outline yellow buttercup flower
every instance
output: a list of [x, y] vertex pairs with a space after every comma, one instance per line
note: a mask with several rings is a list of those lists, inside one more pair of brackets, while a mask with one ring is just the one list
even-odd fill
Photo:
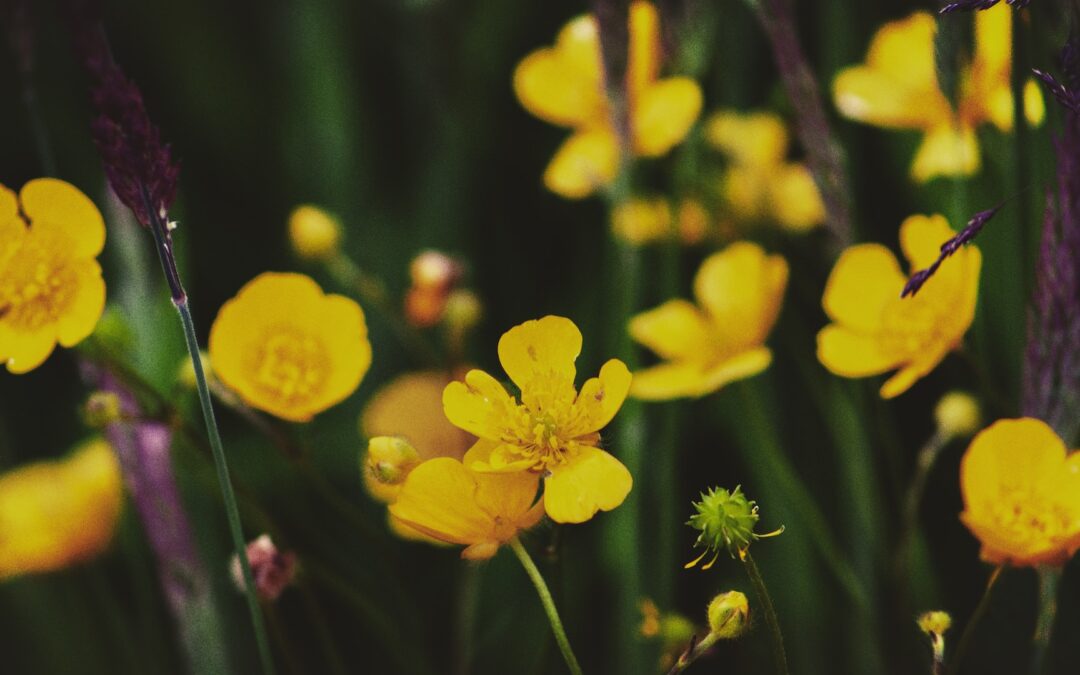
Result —
[[498, 548], [538, 522], [544, 516], [544, 501], [536, 499], [540, 477], [537, 473], [529, 471], [498, 473], [470, 469], [456, 459], [444, 457], [426, 461], [410, 472], [395, 503], [390, 506], [392, 516], [418, 531], [439, 541], [466, 546], [461, 557], [476, 560], [491, 558]]
[[105, 229], [101, 214], [89, 198], [72, 185], [56, 179], [42, 178], [27, 182], [18, 195], [0, 184], [0, 359], [11, 373], [26, 373], [44, 362], [58, 344], [71, 348], [91, 334], [105, 307], [105, 286], [96, 257], [104, 247]]
[[371, 363], [371, 350], [363, 311], [354, 301], [343, 296], [325, 294], [311, 278], [300, 274], [267, 272], [260, 275], [247, 284], [221, 308], [211, 330], [209, 348], [215, 374], [247, 404], [286, 420], [301, 422], [347, 398], [358, 386]]
[[290, 242], [295, 253], [302, 258], [314, 260], [328, 260], [339, 252], [342, 238], [342, 227], [337, 218], [317, 206], [306, 204], [295, 207], [288, 218], [288, 230]]
[[633, 486], [629, 471], [616, 458], [599, 448], [599, 431], [609, 423], [624, 402], [632, 378], [625, 364], [614, 358], [603, 365], [598, 378], [587, 379], [579, 392], [575, 387], [576, 368], [574, 364], [582, 346], [582, 335], [574, 323], [564, 317], [550, 316], [518, 325], [504, 334], [498, 344], [499, 359], [508, 376], [521, 391], [520, 403], [498, 381], [482, 370], [469, 370], [464, 381], [448, 384], [443, 395], [445, 415], [454, 424], [481, 439], [465, 454], [464, 463], [471, 470], [483, 472], [545, 474], [545, 501], [547, 516], [559, 523], [579, 523], [590, 519], [598, 510], [608, 511], [620, 505]]
[[[545, 171], [544, 182], [548, 189], [567, 198], [582, 198], [611, 183], [617, 173], [620, 157], [619, 141], [613, 128], [604, 86], [597, 22], [592, 15], [584, 15], [573, 20], [560, 31], [554, 45], [531, 52], [516, 68], [513, 80], [515, 93], [523, 106], [534, 115], [553, 124], [573, 129], [573, 133], [558, 150]], [[649, 2], [638, 0], [631, 4], [629, 23], [629, 62], [626, 83], [633, 155], [644, 157], [660, 157], [684, 139], [700, 113], [703, 97], [697, 83], [686, 77], [658, 78], [661, 56], [659, 17], [656, 8]]]
[[771, 363], [771, 351], [763, 344], [779, 314], [788, 277], [788, 265], [782, 257], [768, 255], [756, 244], [739, 242], [706, 259], [695, 277], [694, 290], [698, 306], [679, 298], [631, 318], [628, 329], [632, 338], [658, 354], [665, 362], [635, 373], [630, 395], [647, 400], [663, 400], [684, 397], [699, 397], [715, 391], [733, 381], [756, 375]]
[[721, 179], [721, 193], [732, 217], [740, 221], [773, 220], [791, 231], [805, 231], [823, 223], [826, 215], [824, 204], [809, 169], [803, 163], [787, 161], [789, 135], [781, 117], [769, 112], [739, 113], [733, 110], [722, 110], [710, 116], [705, 128], [707, 141], [726, 155], [730, 162]]
[[[936, 73], [934, 39], [936, 24], [932, 14], [917, 12], [904, 19], [887, 23], [875, 35], [870, 45], [865, 63], [840, 71], [833, 83], [834, 98], [840, 113], [852, 119], [885, 128], [920, 130], [924, 135], [911, 168], [911, 176], [921, 183], [938, 176], [963, 176], [977, 173], [981, 163], [975, 129], [988, 121], [1005, 133], [1013, 129], [1013, 99], [1010, 87], [1012, 10], [1003, 4], [975, 15], [975, 48], [971, 64], [961, 71], [957, 106], [953, 106], [940, 89]], [[1024, 90], [1025, 116], [1031, 124], [1040, 124], [1045, 114], [1042, 96], [1034, 81], [1029, 80]]]
[[65, 459], [34, 463], [0, 475], [0, 580], [28, 573], [53, 571], [93, 557], [105, 550], [112, 538], [122, 506], [122, 483], [120, 467], [111, 447], [101, 439], [84, 444]]
[[[974, 317], [981, 264], [981, 252], [970, 243], [952, 256], [914, 297], [900, 298], [906, 279], [890, 249], [878, 244], [861, 244], [849, 248], [841, 255], [828, 279], [823, 299], [824, 309], [833, 322], [818, 333], [818, 359], [832, 372], [843, 377], [864, 377], [899, 369], [880, 389], [881, 397], [892, 398], [904, 392], [916, 381], [932, 371], [950, 351], [959, 346]], [[913, 271], [926, 268], [937, 259], [941, 244], [956, 234], [941, 215], [915, 215], [905, 220], [900, 229], [901, 247]]]
[[989, 563], [1019, 566], [1062, 565], [1080, 548], [1080, 452], [1068, 453], [1065, 444], [1047, 424], [1035, 419], [1000, 420], [977, 435], [966, 452], [961, 464], [961, 489], [965, 506], [960, 519], [982, 543], [981, 557]]

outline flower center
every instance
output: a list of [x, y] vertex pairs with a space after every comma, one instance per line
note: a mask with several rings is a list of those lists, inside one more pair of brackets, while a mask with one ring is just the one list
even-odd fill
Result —
[[883, 313], [882, 331], [881, 338], [883, 351], [908, 356], [918, 354], [944, 341], [943, 326], [947, 318], [939, 305], [922, 301], [918, 297], [905, 299], [897, 298], [887, 305]]
[[1027, 488], [1013, 488], [1003, 487], [999, 499], [987, 505], [994, 523], [1009, 540], [1025, 547], [1051, 548], [1067, 540], [1080, 528], [1080, 524], [1070, 511], [1038, 490]]
[[0, 278], [0, 317], [20, 332], [32, 332], [57, 321], [71, 303], [77, 289], [77, 281], [64, 253], [47, 250], [39, 243], [29, 238], [6, 262], [10, 266]]
[[285, 329], [277, 329], [264, 344], [256, 361], [255, 380], [261, 389], [287, 403], [308, 400], [319, 393], [329, 373], [329, 363], [322, 343], [317, 337]]

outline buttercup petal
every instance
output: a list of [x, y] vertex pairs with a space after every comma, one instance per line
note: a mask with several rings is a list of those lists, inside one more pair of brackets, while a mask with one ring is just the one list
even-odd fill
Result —
[[617, 359], [611, 359], [603, 365], [597, 378], [591, 378], [584, 383], [573, 406], [579, 421], [570, 432], [575, 438], [601, 430], [612, 420], [624, 402], [631, 386], [632, 378], [631, 373], [623, 362]]
[[787, 129], [778, 115], [770, 112], [757, 112], [742, 114], [733, 110], [725, 110], [710, 115], [705, 127], [705, 138], [711, 145], [725, 153], [733, 163], [759, 169], [770, 169], [783, 161], [787, 153], [789, 141]]
[[929, 266], [939, 257], [941, 244], [957, 234], [942, 215], [914, 215], [909, 217], [901, 224], [899, 234], [901, 247], [906, 258], [910, 261], [912, 270], [924, 269]]
[[883, 347], [883, 341], [876, 335], [856, 332], [844, 326], [828, 325], [820, 331], [817, 338], [817, 358], [832, 373], [845, 377], [862, 377], [880, 374], [898, 367], [903, 361], [903, 355], [889, 351]]
[[4, 361], [9, 372], [13, 374], [24, 374], [39, 366], [50, 356], [56, 345], [55, 326], [47, 325], [35, 331], [15, 330], [5, 322], [0, 322], [0, 345], [6, 345], [0, 351], [0, 360]]
[[478, 490], [475, 474], [453, 458], [436, 458], [422, 463], [407, 476], [396, 502], [388, 508], [394, 517], [417, 530], [442, 541], [465, 545], [491, 540], [494, 524], [491, 514], [478, 504], [475, 497]]
[[617, 139], [610, 128], [602, 127], [577, 132], [570, 136], [558, 150], [546, 168], [543, 179], [546, 187], [551, 191], [569, 199], [579, 199], [589, 196], [599, 188], [607, 186], [613, 181], [618, 169], [619, 151]]
[[631, 384], [630, 395], [638, 399], [653, 401], [669, 400], [677, 398], [694, 397], [705, 388], [707, 373], [705, 364], [701, 362], [680, 361], [661, 364], [635, 372]]
[[711, 328], [708, 319], [691, 303], [681, 299], [675, 299], [633, 317], [628, 324], [628, 330], [631, 337], [665, 359], [687, 359], [704, 354], [710, 350]]
[[746, 242], [738, 242], [705, 259], [694, 280], [694, 294], [709, 316], [721, 352], [732, 355], [763, 343], [779, 314], [788, 276], [788, 267], [782, 256], [768, 256], [760, 246]]
[[777, 221], [788, 230], [798, 232], [807, 231], [824, 222], [826, 216], [825, 207], [817, 186], [808, 168], [804, 164], [792, 163], [783, 166], [776, 171], [770, 186], [770, 201]]
[[[550, 123], [571, 127], [583, 126], [595, 122], [604, 114], [605, 106], [597, 62], [587, 64], [578, 58], [574, 58], [575, 51], [570, 51], [545, 48], [533, 52], [518, 64], [513, 77], [513, 87], [519, 101], [531, 114]], [[576, 34], [587, 34], [591, 36], [590, 43], [597, 52], [595, 59], [599, 58], [598, 46], [592, 21], [580, 19], [572, 23], [568, 34], [574, 40], [582, 40]]]
[[576, 446], [566, 464], [552, 467], [552, 475], [546, 479], [544, 500], [547, 514], [553, 521], [561, 523], [580, 523], [589, 520], [599, 510], [607, 511], [615, 508], [623, 502], [632, 487], [632, 478], [625, 466], [610, 454], [600, 449], [586, 446]]
[[628, 90], [632, 99], [657, 79], [660, 63], [660, 34], [659, 15], [655, 6], [651, 2], [636, 0], [631, 3], [629, 15], [629, 36], [630, 40], [627, 79]]
[[582, 335], [576, 325], [568, 318], [548, 315], [538, 320], [530, 320], [512, 328], [501, 337], [498, 346], [499, 359], [506, 373], [515, 384], [525, 392], [530, 384], [538, 380], [551, 378], [573, 384], [576, 374], [575, 362], [582, 349]]
[[830, 318], [840, 324], [861, 332], [872, 333], [881, 329], [883, 312], [900, 294], [906, 279], [901, 272], [896, 258], [886, 247], [876, 244], [862, 244], [850, 247], [841, 254], [828, 279], [823, 297], [823, 308]]
[[941, 361], [949, 350], [938, 348], [928, 354], [921, 355], [917, 359], [906, 365], [899, 370], [883, 384], [879, 391], [879, 395], [884, 399], [892, 399], [906, 392], [913, 384], [931, 372]]
[[958, 129], [951, 124], [943, 124], [933, 128], [926, 133], [918, 149], [911, 168], [912, 178], [918, 182], [926, 182], [938, 176], [952, 177], [973, 175], [981, 168], [981, 160], [978, 143], [974, 130], [968, 126], [963, 126]]
[[0, 184], [0, 225], [13, 220], [18, 219], [18, 202], [16, 194], [4, 185]]
[[514, 445], [486, 439], [480, 439], [465, 453], [462, 463], [472, 471], [488, 473], [504, 473], [525, 471], [532, 468], [535, 464], [535, 460], [521, 457], [519, 447]]
[[657, 157], [665, 154], [684, 139], [700, 115], [703, 101], [700, 87], [692, 78], [674, 77], [662, 80], [644, 89], [635, 103], [633, 114], [634, 145], [636, 154], [648, 157]]
[[106, 289], [100, 266], [96, 260], [88, 259], [72, 263], [71, 283], [74, 287], [71, 291], [71, 296], [67, 306], [58, 318], [56, 328], [57, 340], [63, 347], [71, 347], [79, 343], [93, 332], [104, 310], [106, 298]]
[[999, 498], [1002, 487], [1014, 489], [1038, 485], [1061, 469], [1066, 457], [1066, 445], [1046, 423], [1032, 418], [1000, 420], [976, 435], [961, 461], [961, 490], [966, 504], [971, 505], [995, 501]]
[[94, 257], [102, 251], [105, 240], [105, 225], [101, 213], [90, 199], [71, 184], [52, 178], [39, 178], [26, 183], [21, 190], [19, 198], [23, 211], [33, 224], [42, 220], [62, 229], [72, 244], [69, 254], [75, 257]]
[[516, 409], [517, 403], [506, 391], [502, 384], [484, 371], [472, 370], [466, 374], [465, 382], [452, 382], [447, 385], [443, 393], [443, 406], [446, 417], [452, 424], [478, 437], [496, 440], [500, 438], [505, 422]]
[[771, 350], [766, 347], [757, 347], [740, 353], [726, 359], [706, 370], [699, 390], [693, 395], [703, 396], [716, 391], [730, 383], [750, 377], [764, 371], [771, 364], [772, 356]]

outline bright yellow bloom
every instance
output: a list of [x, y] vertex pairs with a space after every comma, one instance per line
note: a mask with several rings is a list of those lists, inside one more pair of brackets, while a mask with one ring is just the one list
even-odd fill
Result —
[[16, 469], [0, 476], [0, 580], [23, 574], [56, 570], [93, 557], [102, 552], [111, 540], [122, 506], [122, 483], [120, 467], [111, 447], [101, 439], [83, 445], [65, 459], [39, 462]]
[[1065, 444], [1047, 424], [1035, 419], [1000, 420], [976, 436], [961, 462], [961, 488], [965, 507], [960, 519], [982, 543], [981, 558], [993, 564], [1010, 564], [1015, 566], [1062, 565], [1080, 548], [1080, 452], [1067, 453]]
[[101, 214], [91, 200], [72, 185], [56, 179], [42, 178], [27, 182], [18, 195], [0, 184], [0, 359], [11, 373], [26, 373], [44, 362], [58, 343], [70, 348], [91, 334], [105, 307], [105, 286], [96, 257], [104, 247], [105, 229]]
[[498, 344], [499, 359], [508, 376], [521, 391], [520, 403], [492, 376], [480, 370], [470, 370], [464, 381], [448, 384], [443, 395], [445, 415], [454, 424], [481, 439], [467, 452], [463, 463], [474, 471], [545, 474], [545, 510], [552, 520], [562, 523], [579, 523], [590, 519], [598, 510], [608, 511], [620, 505], [633, 486], [630, 472], [616, 458], [599, 448], [599, 431], [609, 423], [624, 402], [632, 378], [625, 364], [614, 358], [603, 365], [598, 378], [587, 379], [579, 393], [575, 387], [576, 368], [574, 364], [582, 346], [582, 335], [574, 323], [563, 317], [549, 316], [518, 325], [504, 334]]
[[[914, 297], [900, 298], [906, 280], [893, 253], [880, 244], [859, 244], [844, 251], [829, 277], [823, 299], [824, 309], [833, 322], [818, 334], [818, 358], [832, 373], [846, 377], [865, 377], [899, 369], [880, 389], [882, 398], [892, 398], [904, 392], [916, 381], [932, 371], [950, 351], [959, 346], [974, 317], [981, 264], [981, 252], [970, 243], [952, 256]], [[941, 215], [915, 215], [905, 220], [900, 229], [901, 247], [913, 271], [926, 268], [937, 258], [941, 244], [956, 234]]]
[[396, 502], [389, 507], [393, 517], [420, 532], [440, 541], [466, 546], [461, 557], [476, 560], [491, 558], [498, 548], [538, 522], [544, 515], [544, 501], [536, 499], [540, 475], [530, 471], [495, 473], [469, 469], [456, 459], [444, 457], [426, 461], [409, 473]]
[[[904, 19], [887, 23], [874, 35], [864, 64], [840, 71], [833, 84], [834, 98], [840, 112], [851, 119], [886, 128], [919, 130], [925, 135], [911, 167], [911, 175], [916, 181], [925, 182], [937, 176], [962, 176], [977, 173], [981, 162], [975, 129], [988, 121], [1004, 132], [1012, 131], [1013, 123], [1013, 99], [1010, 87], [1012, 9], [1003, 5], [975, 14], [975, 48], [971, 64], [960, 72], [958, 104], [954, 107], [940, 89], [936, 76], [934, 37], [936, 26], [934, 16], [926, 12], [917, 12]], [[1033, 81], [1029, 81], [1024, 91], [1025, 116], [1031, 124], [1041, 124], [1045, 111], [1040, 91]]]
[[[592, 15], [584, 15], [573, 20], [560, 31], [554, 45], [531, 52], [515, 69], [513, 84], [518, 100], [532, 114], [553, 124], [570, 128], [574, 131], [557, 152], [545, 171], [544, 181], [549, 190], [568, 198], [582, 198], [611, 183], [617, 173], [620, 156], [619, 141], [612, 125], [607, 97], [604, 90], [597, 22]], [[637, 0], [630, 7], [629, 31], [630, 35], [629, 62], [626, 83], [633, 155], [644, 157], [660, 157], [685, 138], [700, 114], [703, 96], [697, 83], [686, 77], [658, 79], [661, 57], [659, 17], [655, 7], [649, 2]]]
[[779, 314], [788, 277], [788, 265], [782, 257], [768, 255], [757, 244], [738, 242], [706, 259], [695, 277], [693, 290], [699, 306], [682, 299], [672, 300], [632, 318], [628, 326], [631, 337], [655, 352], [666, 362], [635, 374], [631, 394], [637, 398], [656, 400], [702, 396], [717, 390], [730, 382], [752, 376], [766, 369], [771, 361], [771, 351], [763, 344]]
[[694, 198], [684, 198], [674, 210], [664, 197], [633, 197], [616, 206], [611, 215], [611, 228], [615, 237], [631, 245], [640, 246], [671, 240], [675, 235], [683, 244], [692, 245], [702, 243], [710, 227], [710, 215], [702, 203]]
[[263, 273], [244, 286], [236, 296], [223, 305], [211, 329], [209, 347], [215, 374], [247, 404], [287, 420], [301, 422], [345, 399], [356, 389], [371, 363], [371, 352], [363, 310], [354, 301], [341, 295], [326, 295], [310, 277], [289, 273]]
[[342, 230], [339, 221], [325, 210], [313, 205], [300, 205], [293, 210], [288, 219], [288, 229], [290, 242], [295, 253], [302, 258], [316, 260], [331, 258], [338, 252], [342, 236]]
[[724, 110], [713, 114], [706, 124], [706, 139], [729, 158], [730, 163], [721, 180], [721, 193], [732, 216], [741, 221], [773, 220], [791, 231], [805, 231], [823, 223], [826, 215], [824, 204], [811, 174], [805, 164], [787, 161], [789, 138], [787, 130], [779, 116], [768, 112], [741, 113], [731, 110]]

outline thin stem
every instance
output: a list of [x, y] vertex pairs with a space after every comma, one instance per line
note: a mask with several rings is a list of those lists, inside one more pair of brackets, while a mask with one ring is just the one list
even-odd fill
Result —
[[1038, 570], [1039, 582], [1039, 613], [1035, 633], [1033, 637], [1033, 647], [1031, 667], [1031, 675], [1041, 675], [1046, 669], [1046, 660], [1057, 612], [1057, 591], [1061, 575], [1061, 570], [1054, 568], [1041, 566]]
[[910, 552], [918, 527], [919, 507], [924, 493], [927, 480], [931, 471], [948, 440], [940, 431], [936, 431], [919, 452], [916, 465], [916, 470], [904, 498], [902, 527], [894, 561], [894, 572], [898, 582], [902, 582], [910, 565]]
[[974, 630], [989, 608], [992, 591], [1004, 571], [1004, 566], [999, 566], [992, 571], [983, 594], [980, 600], [960, 637], [949, 667], [946, 671], [947, 675], [956, 675], [959, 671], [960, 666], [973, 638]]
[[781, 630], [776, 612], [759, 569], [748, 550], [742, 552], [741, 557], [743, 564], [757, 595], [768, 626], [773, 644], [773, 654], [776, 671], [779, 675], [788, 675], [787, 659]]
[[456, 606], [457, 621], [456, 626], [456, 674], [461, 675], [467, 675], [472, 671], [474, 651], [474, 637], [476, 626], [479, 596], [481, 567], [473, 565], [463, 567], [459, 581], [459, 590]]
[[693, 638], [690, 645], [687, 649], [678, 659], [668, 672], [668, 675], [676, 675], [682, 672], [699, 658], [706, 654], [719, 639], [715, 634], [709, 633], [706, 637], [699, 641], [695, 638]]
[[537, 567], [519, 539], [515, 538], [509, 541], [510, 548], [516, 555], [536, 589], [549, 620], [557, 643], [570, 671], [574, 675], [582, 675], [582, 670], [573, 652], [547, 585]]

